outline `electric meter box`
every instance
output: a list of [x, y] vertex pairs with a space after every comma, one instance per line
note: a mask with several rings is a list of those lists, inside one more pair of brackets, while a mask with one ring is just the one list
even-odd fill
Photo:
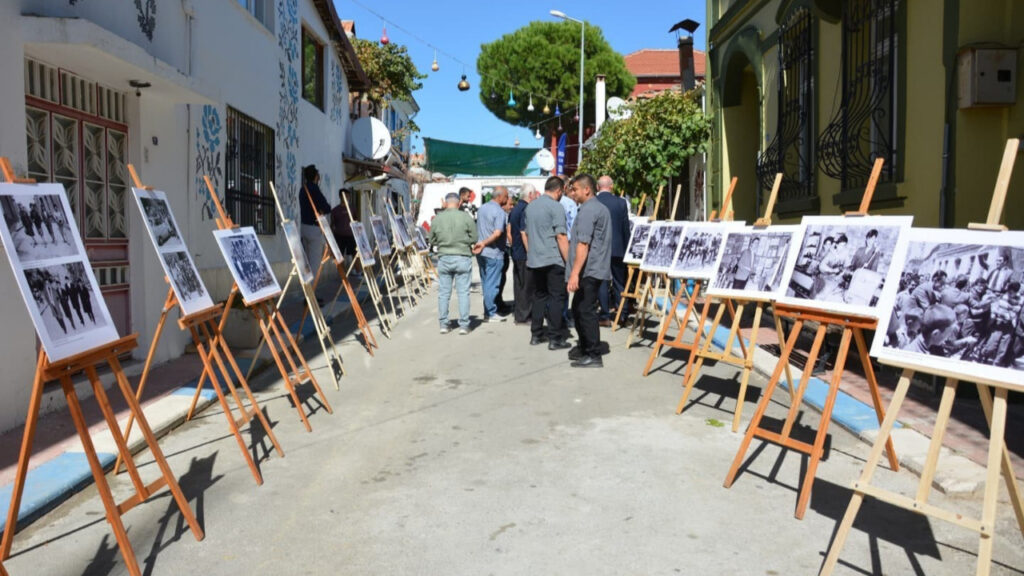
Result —
[[1016, 49], [994, 48], [972, 48], [961, 49], [958, 56], [959, 80], [958, 105], [962, 109], [966, 108], [1013, 105], [1016, 100], [1017, 68], [1018, 53]]

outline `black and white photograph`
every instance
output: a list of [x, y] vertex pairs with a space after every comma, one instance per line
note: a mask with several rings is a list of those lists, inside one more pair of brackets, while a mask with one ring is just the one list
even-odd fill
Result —
[[397, 248], [401, 250], [409, 246], [411, 240], [408, 236], [408, 232], [404, 227], [402, 222], [393, 209], [390, 203], [385, 205], [388, 219], [395, 236], [395, 243]]
[[624, 263], [639, 264], [642, 260], [648, 243], [651, 226], [647, 219], [638, 217], [630, 221], [633, 222], [630, 239], [624, 259]]
[[301, 236], [297, 224], [293, 221], [284, 221], [282, 226], [292, 259], [298, 271], [300, 282], [305, 285], [313, 284], [314, 279], [314, 274], [310, 266], [301, 243]]
[[[55, 362], [116, 340], [118, 335], [86, 254], [62, 186], [58, 184], [24, 184], [0, 183], [0, 205], [4, 213], [0, 234], [18, 286], [42, 345], [50, 361]], [[22, 207], [27, 210], [32, 235], [43, 235], [35, 246], [22, 221]], [[39, 215], [38, 224], [33, 217]]]
[[361, 261], [363, 266], [371, 266], [375, 264], [375, 258], [363, 223], [353, 221], [351, 224], [352, 231], [354, 236]]
[[417, 226], [415, 229], [415, 241], [417, 248], [417, 250], [421, 252], [429, 250], [429, 243], [428, 243], [422, 227]]
[[412, 216], [409, 214], [404, 214], [398, 217], [404, 225], [404, 227], [408, 234], [409, 242], [409, 247], [415, 247], [416, 243], [415, 242], [416, 231], [417, 227]]
[[780, 301], [830, 311], [847, 313], [870, 317], [878, 317], [877, 304], [894, 262], [900, 263], [906, 247], [905, 233], [910, 228], [912, 216], [875, 216], [859, 217], [825, 216], [821, 217], [805, 217], [802, 222], [804, 234], [797, 256], [793, 262], [787, 265], [783, 280], [786, 290]]
[[170, 279], [176, 295], [183, 312], [186, 315], [213, 307], [213, 302], [206, 289], [189, 254], [185, 251], [179, 252], [166, 252], [161, 254], [165, 271]]
[[669, 272], [687, 224], [680, 222], [656, 222], [652, 224], [646, 249], [640, 264], [641, 270], [656, 272]]
[[1024, 388], [1024, 293], [1021, 288], [1024, 281], [1024, 233], [937, 229], [912, 229], [905, 259], [893, 263], [896, 280], [883, 291], [879, 308], [885, 311], [873, 341], [872, 354], [885, 361], [955, 374], [967, 379]]
[[149, 230], [158, 251], [171, 250], [184, 250], [184, 243], [178, 231], [174, 217], [163, 192], [149, 191], [133, 188], [133, 192], [136, 196], [140, 205]]
[[383, 219], [379, 216], [371, 216], [370, 221], [371, 227], [376, 244], [381, 256], [386, 256], [392, 254], [392, 248]]
[[677, 252], [672, 261], [671, 267], [668, 271], [669, 275], [675, 277], [698, 278], [710, 278], [714, 273], [725, 232], [728, 230], [742, 227], [742, 222], [724, 222], [718, 223], [695, 222], [687, 224], [685, 233], [680, 241]]
[[279, 286], [253, 228], [246, 227], [230, 230], [217, 230], [213, 232], [223, 255], [246, 303], [250, 303], [276, 295], [281, 291]]
[[767, 228], [746, 227], [726, 232], [717, 264], [708, 289], [709, 295], [756, 300], [774, 299], [784, 292], [782, 281], [786, 263], [796, 258], [801, 239], [802, 227], [795, 226], [774, 226]]
[[318, 222], [323, 233], [335, 262], [340, 263], [344, 263], [344, 258], [340, 248], [334, 235], [330, 223], [329, 216], [325, 214], [318, 217]]
[[64, 188], [58, 184], [44, 184], [31, 187], [21, 187], [20, 193], [12, 194], [0, 193], [0, 207], [3, 213], [3, 221], [12, 240], [14, 251], [22, 264], [78, 255], [78, 247], [74, 241], [73, 230], [75, 223], [69, 212], [65, 210], [61, 200], [64, 195]]

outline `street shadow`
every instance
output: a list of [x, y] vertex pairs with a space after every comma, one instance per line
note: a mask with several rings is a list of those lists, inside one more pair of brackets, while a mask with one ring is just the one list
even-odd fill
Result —
[[[687, 404], [683, 409], [682, 413], [697, 405], [707, 406], [716, 410], [732, 414], [739, 395], [739, 383], [738, 378], [723, 378], [708, 374], [698, 376]], [[756, 404], [762, 393], [763, 388], [748, 383], [744, 403], [752, 403]], [[733, 399], [732, 410], [722, 407], [727, 399]], [[762, 421], [762, 425], [769, 418], [765, 417]], [[710, 397], [711, 401], [705, 402]]]
[[[780, 446], [780, 450], [769, 473], [763, 474], [750, 469], [751, 465], [756, 461], [768, 445], [779, 446], [772, 442], [762, 439], [759, 444], [750, 454], [738, 469], [734, 481], [747, 474], [764, 480], [770, 483], [785, 487], [797, 493], [801, 491], [809, 460], [808, 455]], [[796, 453], [800, 458], [800, 471], [795, 485], [788, 485], [778, 480], [778, 475], [789, 452]], [[804, 412], [801, 410], [796, 416], [789, 438], [812, 445], [818, 430], [802, 423]], [[760, 423], [760, 428], [780, 435], [786, 420], [764, 416]], [[831, 453], [832, 445], [832, 434], [827, 434], [823, 445], [821, 461], [827, 461]]]
[[[857, 566], [847, 562], [839, 562], [860, 573], [880, 576], [886, 574], [906, 572], [908, 568], [918, 575], [925, 573], [917, 557], [942, 558], [929, 520], [926, 516], [886, 503], [874, 498], [866, 497], [853, 524], [851, 536], [867, 535], [870, 553], [871, 566]], [[831, 548], [840, 524], [853, 495], [852, 490], [825, 480], [817, 480], [813, 488], [810, 503], [811, 510], [836, 522], [826, 548], [822, 553], [823, 558]], [[910, 566], [882, 566], [879, 542], [884, 542], [903, 549]]]
[[[661, 371], [674, 375], [681, 376], [684, 374], [690, 355], [690, 351], [664, 345], [662, 351], [658, 358], [662, 363], [652, 366], [647, 375]], [[671, 369], [667, 368], [675, 363], [676, 365]]]
[[[258, 472], [262, 476], [261, 462], [269, 460], [271, 453], [275, 451], [274, 446], [258, 417], [254, 416], [249, 423], [249, 432], [251, 456]], [[272, 430], [276, 428], [279, 422], [271, 419], [265, 406], [261, 406], [260, 409]]]
[[[208, 456], [201, 458], [193, 458], [187, 472], [178, 478], [178, 482], [186, 501], [192, 506], [197, 523], [205, 532], [205, 493], [215, 484], [222, 479], [224, 474], [213, 476], [213, 470], [218, 451]], [[181, 539], [183, 535], [190, 535], [191, 531], [169, 490], [164, 490], [158, 497], [169, 499], [167, 510], [161, 518], [149, 553], [143, 561], [142, 569], [145, 576], [151, 576], [155, 567], [158, 553]]]
[[[84, 569], [83, 576], [103, 576], [111, 574], [117, 566], [120, 553], [119, 547], [111, 534], [105, 534], [93, 557]], [[131, 531], [127, 527], [126, 532]]]

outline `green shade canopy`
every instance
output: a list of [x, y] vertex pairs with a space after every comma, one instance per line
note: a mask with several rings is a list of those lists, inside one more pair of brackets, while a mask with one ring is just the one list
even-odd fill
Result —
[[426, 157], [426, 169], [432, 172], [439, 172], [447, 175], [506, 176], [522, 175], [538, 150], [513, 147], [505, 147], [487, 146], [452, 142], [428, 138], [424, 138]]

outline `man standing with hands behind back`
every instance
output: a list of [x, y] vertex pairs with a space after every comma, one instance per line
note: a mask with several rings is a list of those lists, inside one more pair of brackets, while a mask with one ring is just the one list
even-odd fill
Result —
[[579, 341], [578, 346], [569, 352], [572, 367], [602, 367], [600, 344], [600, 328], [598, 316], [598, 294], [602, 281], [611, 280], [611, 217], [608, 210], [595, 196], [596, 185], [592, 176], [584, 173], [575, 175], [570, 185], [579, 207], [571, 232], [571, 243], [568, 257], [569, 269], [567, 287], [568, 291], [574, 293], [572, 308]]
[[508, 190], [503, 186], [497, 186], [491, 200], [479, 208], [477, 216], [478, 243], [482, 248], [477, 257], [482, 286], [484, 310], [484, 322], [501, 322], [507, 318], [499, 314], [496, 301], [500, 284], [505, 252], [507, 215], [503, 207], [508, 200]]
[[611, 327], [611, 318], [612, 310], [618, 308], [621, 302], [621, 293], [625, 289], [626, 267], [624, 260], [625, 251], [628, 245], [630, 232], [628, 204], [626, 200], [612, 193], [613, 181], [610, 176], [604, 175], [598, 179], [597, 184], [598, 191], [596, 197], [608, 210], [610, 215], [611, 255], [611, 281], [602, 281], [598, 297], [600, 305], [600, 325], [604, 327]]

